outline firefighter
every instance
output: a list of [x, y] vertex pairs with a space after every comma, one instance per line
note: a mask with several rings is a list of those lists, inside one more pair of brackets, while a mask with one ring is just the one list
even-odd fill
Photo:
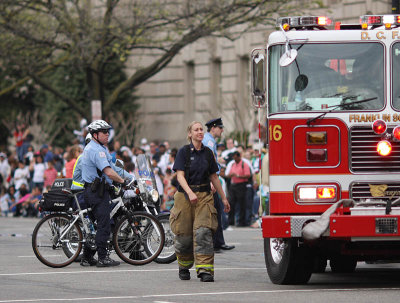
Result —
[[179, 149], [173, 168], [177, 173], [177, 179], [179, 183], [178, 190], [174, 197], [174, 206], [171, 210], [170, 219], [171, 228], [175, 235], [175, 249], [178, 261], [179, 269], [179, 278], [182, 280], [190, 280], [190, 274], [189, 269], [195, 264], [197, 276], [203, 282], [214, 282], [214, 256], [213, 237], [218, 225], [217, 216], [217, 212], [214, 206], [214, 200], [211, 192], [210, 181], [221, 196], [225, 212], [229, 212], [230, 207], [227, 199], [222, 189], [221, 184], [216, 173], [219, 169], [211, 150], [203, 145], [204, 131], [201, 123], [195, 121], [190, 123], [187, 129], [187, 138], [190, 143]]

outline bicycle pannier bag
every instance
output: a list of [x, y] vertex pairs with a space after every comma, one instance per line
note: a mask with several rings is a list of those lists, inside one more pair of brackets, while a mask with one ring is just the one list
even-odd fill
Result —
[[63, 212], [68, 211], [68, 209], [72, 207], [72, 201], [73, 196], [67, 194], [60, 191], [50, 191], [48, 192], [43, 194], [43, 198], [40, 202], [40, 207], [41, 211], [56, 211]]

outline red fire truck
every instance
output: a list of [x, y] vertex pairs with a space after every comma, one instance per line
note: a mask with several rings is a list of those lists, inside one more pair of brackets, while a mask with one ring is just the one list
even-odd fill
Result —
[[342, 24], [325, 17], [308, 16], [279, 18], [277, 24], [278, 30], [272, 33], [265, 48], [252, 50], [252, 90], [255, 104], [259, 106], [266, 105], [268, 118], [269, 142], [269, 174], [270, 196], [268, 214], [261, 219], [267, 272], [272, 282], [276, 284], [296, 284], [307, 283], [313, 272], [324, 272], [328, 261], [333, 272], [353, 272], [360, 260], [373, 263], [379, 260], [398, 260], [400, 256], [400, 91], [400, 15], [367, 15], [360, 17], [360, 24]]

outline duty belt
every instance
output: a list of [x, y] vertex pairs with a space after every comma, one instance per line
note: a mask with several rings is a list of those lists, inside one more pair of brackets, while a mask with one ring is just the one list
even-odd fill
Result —
[[[193, 192], [207, 192], [211, 191], [211, 188], [209, 184], [202, 184], [200, 185], [189, 185]], [[181, 186], [179, 186], [178, 191], [181, 192], [185, 192]]]
[[[91, 183], [85, 182], [83, 185], [84, 188], [87, 188], [91, 186], [93, 184]], [[113, 188], [112, 185], [108, 184], [107, 182], [105, 185], [105, 189], [106, 189], [108, 190]]]

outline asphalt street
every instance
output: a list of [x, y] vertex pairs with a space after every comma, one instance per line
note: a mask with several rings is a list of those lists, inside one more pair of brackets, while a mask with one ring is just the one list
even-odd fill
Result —
[[[269, 281], [265, 267], [263, 251], [263, 241], [260, 229], [244, 228], [235, 228], [231, 231], [225, 231], [226, 243], [236, 245], [236, 249], [217, 254], [215, 262], [215, 283], [202, 283], [195, 276], [195, 272], [191, 271], [192, 280], [183, 282], [178, 279], [177, 263], [167, 264], [152, 263], [144, 266], [134, 266], [124, 263], [115, 268], [83, 268], [77, 262], [60, 269], [48, 268], [36, 259], [31, 246], [31, 234], [38, 219], [24, 218], [0, 218], [0, 303], [7, 302], [142, 302], [164, 303], [173, 302], [304, 302], [398, 302], [400, 293], [400, 264], [379, 264], [369, 265], [359, 262], [356, 272], [351, 274], [332, 274], [328, 267], [327, 272], [322, 274], [314, 274], [307, 285], [274, 285]], [[115, 254], [112, 258], [119, 259]]]

